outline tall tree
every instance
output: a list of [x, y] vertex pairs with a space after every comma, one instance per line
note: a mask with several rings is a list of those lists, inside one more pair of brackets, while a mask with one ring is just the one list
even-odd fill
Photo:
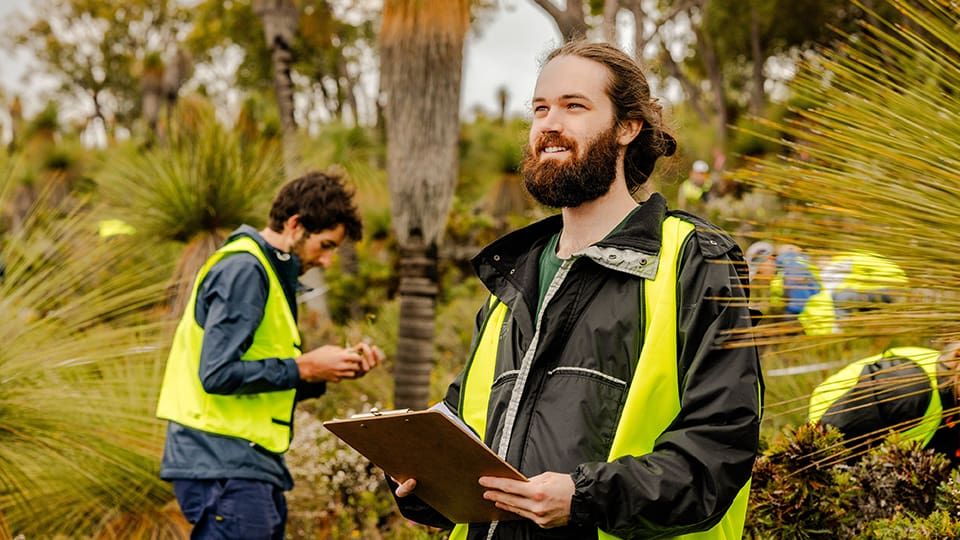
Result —
[[186, 28], [188, 11], [175, 0], [43, 0], [32, 4], [33, 15], [9, 21], [5, 37], [8, 45], [27, 49], [37, 61], [32, 72], [52, 75], [59, 83], [57, 93], [60, 98], [75, 103], [90, 111], [89, 120], [101, 120], [108, 130], [117, 125], [128, 127], [140, 116], [141, 99], [140, 84], [135, 72], [137, 61], [155, 52], [164, 53], [175, 48], [180, 35]]
[[297, 126], [294, 114], [294, 86], [291, 73], [294, 60], [293, 47], [298, 27], [298, 10], [291, 0], [253, 0], [253, 11], [262, 21], [266, 42], [270, 52], [272, 71], [272, 78], [280, 115], [283, 137], [284, 166], [287, 175], [292, 175], [296, 169], [298, 157], [296, 133]]
[[[296, 119], [303, 113], [310, 115], [317, 112], [329, 118], [357, 122], [363, 110], [372, 118], [375, 109], [374, 96], [366, 96], [362, 91], [367, 82], [363, 66], [375, 58], [376, 21], [380, 11], [367, 3], [348, 4], [331, 0], [297, 0], [294, 4], [297, 11], [297, 22], [290, 51], [293, 57], [292, 71], [297, 74], [295, 91], [309, 94], [308, 111], [297, 110]], [[264, 34], [263, 25], [255, 14], [253, 0], [235, 0], [228, 2], [205, 0], [195, 6], [194, 26], [188, 40], [191, 50], [198, 59], [213, 65], [222, 64], [226, 52], [231, 49], [242, 51], [243, 55], [236, 72], [236, 85], [243, 90], [261, 92], [269, 90], [274, 77], [269, 41]]]
[[396, 370], [395, 404], [399, 407], [423, 408], [426, 404], [434, 355], [433, 344], [437, 287], [437, 244], [443, 230], [452, 200], [458, 167], [459, 104], [464, 42], [470, 19], [468, 0], [387, 0], [384, 5], [383, 20], [380, 35], [382, 84], [387, 96], [386, 112], [388, 152], [387, 166], [391, 196], [393, 222], [401, 250], [400, 315]]

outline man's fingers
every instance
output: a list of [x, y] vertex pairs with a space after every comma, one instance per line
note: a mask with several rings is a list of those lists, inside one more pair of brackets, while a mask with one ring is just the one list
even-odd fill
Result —
[[528, 499], [500, 491], [489, 490], [484, 492], [483, 496], [485, 499], [493, 501], [499, 504], [504, 504], [510, 507], [525, 511], [530, 511], [529, 505], [533, 502]]
[[518, 508], [505, 503], [500, 502], [496, 502], [495, 505], [499, 509], [507, 511], [532, 521], [536, 521], [537, 517], [536, 515], [532, 513], [521, 508]]
[[479, 484], [486, 488], [516, 495], [529, 496], [529, 482], [522, 482], [506, 478], [490, 477], [484, 477], [479, 478]]

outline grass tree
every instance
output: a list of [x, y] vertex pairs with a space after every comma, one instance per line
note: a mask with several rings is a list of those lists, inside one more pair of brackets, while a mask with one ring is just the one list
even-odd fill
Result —
[[[161, 342], [165, 324], [151, 322], [150, 308], [162, 303], [164, 266], [145, 264], [135, 243], [98, 237], [92, 213], [84, 209], [68, 211], [50, 203], [49, 192], [42, 192], [27, 214], [22, 226], [14, 230], [0, 228], [0, 259], [5, 267], [0, 283], [0, 304], [5, 315], [0, 320], [0, 434], [0, 536], [50, 537], [173, 538], [183, 536], [187, 525], [171, 505], [170, 486], [156, 478], [164, 427], [152, 416], [162, 371]], [[13, 194], [15, 166], [0, 164], [0, 203]]]
[[387, 166], [394, 228], [400, 245], [400, 328], [395, 373], [395, 400], [397, 406], [419, 408], [426, 405], [432, 364], [437, 286], [437, 245], [446, 222], [454, 191], [458, 166], [457, 146], [459, 126], [459, 105], [464, 41], [469, 25], [469, 0], [385, 0], [380, 34], [382, 87], [386, 95]]
[[[797, 111], [789, 121], [769, 125], [784, 134], [785, 156], [755, 160], [737, 178], [780, 196], [791, 210], [771, 226], [777, 231], [776, 241], [797, 244], [816, 256], [864, 250], [896, 262], [908, 276], [910, 287], [897, 302], [864, 304], [844, 321], [843, 333], [816, 338], [800, 334], [788, 322], [761, 325], [756, 332], [761, 342], [786, 344], [789, 349], [817, 343], [893, 337], [904, 344], [921, 345], [960, 337], [960, 252], [955, 248], [960, 242], [960, 102], [960, 11], [955, 3], [944, 0], [889, 0], [890, 4], [909, 19], [907, 24], [886, 23], [880, 18], [871, 18], [857, 38], [836, 50], [822, 52], [801, 68], [793, 86], [800, 102], [813, 105]], [[803, 395], [792, 399], [767, 403], [767, 421], [805, 405]]]
[[172, 242], [182, 246], [172, 281], [173, 290], [172, 313], [179, 316], [188, 299], [194, 277], [202, 264], [223, 242], [230, 230], [245, 223], [257, 226], [264, 224], [273, 194], [282, 182], [281, 154], [274, 141], [249, 141], [241, 134], [222, 126], [203, 105], [183, 103], [168, 145], [155, 147], [143, 152], [129, 150], [112, 157], [98, 183], [100, 191], [109, 208], [105, 212], [130, 224], [136, 231], [136, 237], [150, 246]]

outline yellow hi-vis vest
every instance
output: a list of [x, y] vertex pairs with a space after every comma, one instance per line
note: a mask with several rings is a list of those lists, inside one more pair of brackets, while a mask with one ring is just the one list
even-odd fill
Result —
[[204, 330], [195, 320], [195, 306], [198, 293], [204, 278], [215, 264], [226, 256], [237, 253], [250, 253], [256, 257], [268, 275], [268, 294], [262, 320], [254, 335], [251, 347], [242, 355], [241, 360], [258, 360], [268, 358], [293, 358], [300, 355], [300, 337], [294, 317], [276, 273], [257, 242], [251, 238], [243, 236], [226, 244], [207, 260], [198, 273], [189, 303], [178, 325], [168, 360], [160, 393], [156, 416], [202, 431], [245, 439], [275, 453], [286, 452], [290, 442], [295, 389], [240, 395], [216, 395], [207, 393], [203, 387], [198, 373]]
[[[937, 371], [939, 362], [940, 352], [932, 349], [917, 347], [895, 347], [887, 350], [883, 353], [862, 359], [852, 363], [828, 378], [814, 389], [811, 395], [808, 414], [810, 422], [818, 423], [828, 411], [855, 386], [859, 383], [864, 367], [877, 362], [884, 358], [900, 357], [909, 359], [924, 370], [929, 379], [931, 390], [931, 399], [921, 419], [890, 428], [899, 431], [903, 440], [916, 441], [925, 446], [931, 441], [940, 425], [943, 408], [938, 389]], [[866, 393], [861, 396], [852, 398], [851, 404], [859, 399], [865, 406], [871, 403]]]
[[[626, 455], [639, 456], [652, 452], [656, 440], [670, 425], [680, 411], [677, 363], [677, 322], [676, 287], [678, 262], [684, 241], [694, 230], [693, 224], [669, 216], [662, 224], [662, 242], [656, 279], [645, 281], [644, 332], [646, 336], [608, 457], [608, 463]], [[478, 340], [474, 356], [463, 379], [461, 417], [482, 437], [486, 432], [486, 420], [502, 326], [507, 316], [507, 306], [493, 298], [490, 305], [494, 306]], [[707, 531], [683, 535], [675, 538], [694, 540], [741, 540], [750, 488], [749, 480], [741, 489], [731, 506], [719, 523]], [[469, 524], [456, 524], [449, 539], [462, 540], [467, 538]], [[611, 540], [618, 537], [598, 529], [599, 540]]]

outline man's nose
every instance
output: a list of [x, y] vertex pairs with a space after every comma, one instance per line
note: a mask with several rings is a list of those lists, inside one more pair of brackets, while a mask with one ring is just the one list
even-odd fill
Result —
[[562, 111], [558, 108], [551, 108], [538, 124], [538, 131], [541, 133], [563, 133]]
[[322, 255], [319, 259], [319, 263], [323, 269], [329, 269], [332, 264], [334, 256], [334, 252], [327, 252]]

